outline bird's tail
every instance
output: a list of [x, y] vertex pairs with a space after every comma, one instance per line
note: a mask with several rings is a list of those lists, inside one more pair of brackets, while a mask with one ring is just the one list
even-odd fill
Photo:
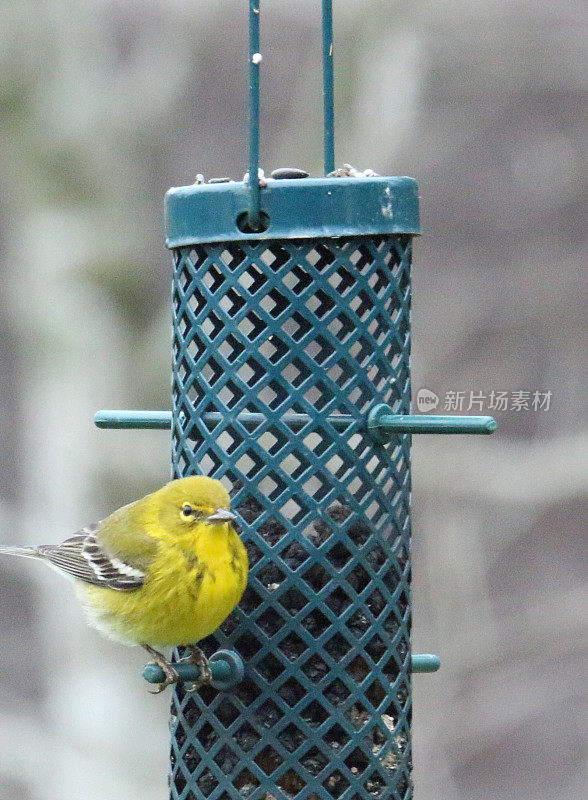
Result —
[[38, 557], [39, 554], [36, 548], [31, 547], [9, 546], [0, 546], [0, 555], [3, 554], [14, 555], [33, 558]]

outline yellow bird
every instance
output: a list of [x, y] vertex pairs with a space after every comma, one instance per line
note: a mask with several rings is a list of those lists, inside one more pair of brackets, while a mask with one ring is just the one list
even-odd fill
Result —
[[40, 559], [74, 580], [76, 591], [91, 625], [112, 639], [144, 647], [165, 673], [165, 679], [157, 688], [157, 693], [178, 680], [178, 674], [169, 660], [155, 648], [185, 646], [192, 650], [188, 660], [200, 666], [201, 683], [210, 682], [211, 672], [206, 658], [196, 643], [217, 629], [239, 602], [247, 583], [248, 561], [246, 549], [232, 525], [235, 515], [231, 512], [229, 495], [219, 481], [202, 475], [173, 480], [154, 493], [121, 508], [99, 523], [85, 527], [60, 544], [31, 547], [0, 547], [0, 553], [18, 555]]

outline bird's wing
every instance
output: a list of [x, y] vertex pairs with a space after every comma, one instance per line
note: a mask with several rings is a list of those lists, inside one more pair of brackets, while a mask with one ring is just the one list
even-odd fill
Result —
[[104, 523], [85, 527], [58, 545], [42, 545], [37, 548], [37, 554], [59, 570], [84, 582], [121, 591], [129, 591], [141, 587], [145, 578], [145, 571], [125, 558], [109, 552], [101, 540], [101, 529]]

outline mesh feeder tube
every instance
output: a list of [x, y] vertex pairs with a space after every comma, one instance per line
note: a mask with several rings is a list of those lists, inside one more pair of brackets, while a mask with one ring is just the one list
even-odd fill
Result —
[[230, 490], [250, 559], [249, 585], [240, 605], [218, 631], [200, 644], [209, 656], [220, 649], [238, 653], [244, 662], [244, 678], [226, 692], [210, 686], [192, 694], [177, 686], [172, 697], [171, 800], [365, 798], [411, 798], [410, 531], [410, 434], [397, 434], [386, 444], [373, 440], [365, 420], [374, 404], [386, 403], [395, 415], [410, 413], [409, 348], [411, 236], [419, 232], [417, 185], [411, 178], [271, 180], [261, 192], [267, 230], [244, 234], [237, 223], [248, 206], [246, 183], [198, 185], [171, 189], [166, 196], [167, 245], [173, 251], [173, 477], [202, 473], [220, 479]]

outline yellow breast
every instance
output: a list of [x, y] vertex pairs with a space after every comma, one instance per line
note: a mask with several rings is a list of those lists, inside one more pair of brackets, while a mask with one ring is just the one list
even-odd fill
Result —
[[112, 638], [129, 643], [166, 647], [196, 643], [217, 629], [239, 602], [247, 582], [248, 562], [245, 548], [232, 526], [225, 524], [203, 525], [190, 536], [172, 543], [161, 541], [157, 556], [150, 566], [144, 586], [131, 592], [120, 592], [84, 584], [78, 586], [90, 623]]

